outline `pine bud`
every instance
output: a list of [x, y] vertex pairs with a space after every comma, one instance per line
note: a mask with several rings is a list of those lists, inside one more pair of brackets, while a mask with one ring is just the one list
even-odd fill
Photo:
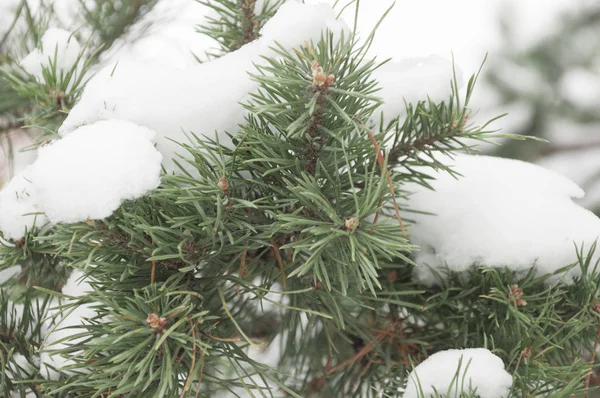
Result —
[[520, 356], [523, 359], [529, 359], [531, 355], [532, 351], [532, 347], [526, 347], [521, 351]]
[[346, 231], [353, 231], [359, 225], [359, 221], [356, 217], [352, 217], [345, 220], [345, 227]]
[[[462, 132], [464, 129], [466, 125], [469, 118], [469, 114], [465, 114], [465, 115], [461, 122], [458, 121], [460, 120], [453, 120], [450, 127], [450, 130], [453, 130], [457, 128], [458, 127], [459, 128], [459, 132]], [[460, 122], [460, 127], [459, 125]]]
[[518, 307], [527, 305], [527, 301], [521, 298], [523, 295], [523, 289], [519, 288], [517, 284], [513, 284], [512, 286], [511, 284], [510, 290], [508, 294], [509, 299], [512, 304]]
[[157, 314], [153, 313], [149, 313], [147, 317], [146, 322], [149, 327], [155, 331], [162, 332], [167, 323], [167, 319], [163, 317], [159, 317]]
[[222, 177], [218, 180], [217, 185], [221, 191], [222, 191], [226, 194], [228, 194], [229, 190], [228, 180], [224, 177]]
[[316, 60], [311, 63], [312, 79], [312, 84], [317, 87], [323, 87], [323, 86], [327, 87], [333, 83], [336, 77], [332, 74], [327, 74]]

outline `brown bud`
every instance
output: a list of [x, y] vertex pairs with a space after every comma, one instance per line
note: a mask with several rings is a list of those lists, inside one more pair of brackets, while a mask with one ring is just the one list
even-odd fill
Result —
[[529, 359], [531, 355], [532, 351], [532, 347], [526, 347], [521, 351], [520, 356], [523, 359]]
[[359, 225], [359, 221], [356, 217], [352, 217], [345, 220], [345, 227], [346, 231], [352, 231]]
[[167, 324], [167, 320], [163, 317], [159, 317], [158, 315], [154, 313], [150, 313], [147, 317], [146, 322], [148, 326], [152, 329], [156, 331], [162, 331], [166, 325]]
[[228, 180], [224, 177], [220, 177], [217, 183], [217, 185], [220, 190], [227, 194], [228, 194], [229, 190]]
[[324, 72], [321, 71], [320, 73], [313, 74], [313, 85], [319, 87], [324, 86], [326, 82], [327, 78]]
[[523, 295], [523, 289], [519, 288], [517, 284], [513, 284], [512, 286], [511, 284], [510, 290], [508, 294], [508, 297], [510, 301], [513, 305], [518, 307], [527, 305], [527, 301], [521, 298]]
[[[462, 121], [459, 122], [459, 120], [453, 120], [450, 127], [451, 127], [450, 130], [453, 130], [457, 128], [458, 127], [459, 128], [459, 132], [462, 132], [464, 129], [466, 125], [469, 118], [469, 114], [466, 114], [462, 120]], [[459, 125], [460, 122], [460, 127]]]
[[311, 64], [312, 80], [312, 84], [317, 87], [321, 87], [325, 86], [326, 87], [332, 84], [335, 80], [335, 76], [331, 74], [327, 74], [319, 63], [319, 62], [315, 60]]
[[396, 281], [398, 277], [397, 270], [396, 272], [395, 270], [390, 273], [389, 273], [387, 278], [388, 280], [388, 282], [392, 283]]

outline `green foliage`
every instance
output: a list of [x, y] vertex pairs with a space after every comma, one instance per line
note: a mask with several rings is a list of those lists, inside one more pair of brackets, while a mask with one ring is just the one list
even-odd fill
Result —
[[274, 15], [278, 8], [283, 2], [283, 0], [265, 0], [262, 4], [261, 10], [256, 8], [256, 0], [197, 0], [202, 4], [210, 8], [216, 12], [217, 16], [213, 17], [209, 17], [206, 24], [197, 28], [199, 32], [212, 38], [218, 42], [220, 47], [218, 52], [207, 54], [211, 57], [219, 57], [229, 52], [234, 51], [246, 44], [260, 37], [260, 31], [266, 22]]
[[[336, 37], [325, 31], [320, 40], [289, 52], [276, 48], [276, 57], [267, 60], [250, 76], [260, 85], [246, 103], [247, 119], [230, 134], [236, 146], [232, 149], [206, 139], [201, 131], [189, 132], [190, 143], [181, 143], [187, 154], [176, 160], [180, 171], [163, 175], [161, 185], [145, 197], [124, 203], [110, 218], [75, 224], [46, 227], [15, 242], [0, 241], [0, 270], [21, 267], [0, 293], [0, 367], [15, 376], [0, 378], [0, 393], [31, 391], [39, 397], [210, 397], [220, 392], [229, 396], [362, 397], [397, 396], [413, 366], [439, 350], [485, 346], [501, 357], [514, 378], [512, 397], [549, 393], [559, 397], [582, 392], [590, 364], [581, 356], [582, 347], [592, 351], [598, 327], [598, 275], [591, 261], [593, 250], [578, 253], [582, 276], [572, 285], [548, 284], [549, 275], [516, 275], [508, 269], [481, 268], [442, 277], [435, 287], [420, 285], [412, 279], [411, 245], [395, 212], [404, 206], [404, 184], [415, 181], [427, 185], [430, 169], [447, 169], [431, 157], [470, 149], [464, 139], [487, 140], [491, 132], [468, 123], [468, 104], [477, 75], [470, 80], [462, 99], [455, 81], [449, 100], [438, 103], [425, 99], [397, 110], [399, 116], [386, 126], [379, 125], [378, 83], [370, 75], [380, 64], [365, 57], [369, 45], [358, 44], [355, 37]], [[86, 74], [77, 67], [61, 76], [53, 65], [46, 69], [44, 85], [13, 71], [4, 71], [15, 92], [29, 104], [28, 111], [43, 128], [53, 132], [82, 90]], [[234, 1], [210, 2], [219, 15], [203, 29], [221, 43], [221, 52], [232, 51], [258, 36], [258, 30], [280, 5], [277, 1], [257, 13], [253, 2], [244, 0], [240, 9]], [[43, 346], [43, 327], [83, 307], [94, 311], [83, 325], [70, 328], [63, 346]], [[58, 381], [46, 381], [38, 370], [17, 369], [16, 353], [32, 364], [40, 350], [72, 360]], [[65, 297], [59, 290], [72, 268], [88, 274], [93, 291], [84, 297]], [[279, 346], [282, 356], [273, 369], [247, 353], [269, 343]], [[125, 29], [119, 24], [100, 31], [100, 40], [109, 43]], [[95, 58], [84, 51], [80, 59], [88, 70]], [[24, 317], [12, 316], [14, 303], [23, 303]], [[59, 106], [49, 88], [65, 92]], [[114, 2], [101, 12], [116, 13]]]
[[132, 25], [153, 8], [159, 0], [95, 0], [91, 1], [83, 0], [78, 0], [83, 11], [83, 17], [87, 26], [93, 30], [93, 36], [96, 48], [109, 49], [114, 41], [121, 37], [128, 31], [128, 27]]

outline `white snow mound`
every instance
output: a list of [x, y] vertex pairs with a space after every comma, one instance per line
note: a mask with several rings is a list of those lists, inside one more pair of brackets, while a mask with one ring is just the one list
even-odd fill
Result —
[[157, 132], [157, 147], [164, 154], [165, 166], [168, 171], [173, 169], [172, 159], [177, 152], [184, 152], [179, 145], [167, 138], [180, 142], [188, 142], [185, 132], [192, 132], [215, 139], [215, 130], [222, 134], [218, 137], [222, 144], [231, 146], [231, 142], [224, 132], [233, 133], [243, 120], [246, 113], [241, 104], [257, 87], [257, 83], [250, 79], [248, 72], [256, 70], [255, 64], [264, 64], [263, 56], [276, 56], [271, 49], [277, 43], [289, 50], [296, 48], [311, 40], [317, 41], [325, 28], [337, 32], [348, 29], [344, 23], [336, 20], [334, 11], [327, 5], [310, 6], [295, 2], [288, 2], [280, 7], [276, 15], [264, 25], [261, 38], [244, 46], [240, 49], [213, 61], [183, 69], [173, 67], [124, 62], [108, 66], [91, 79], [87, 85], [78, 104], [74, 107], [59, 130], [60, 135], [67, 135], [82, 125], [108, 119], [126, 120], [152, 129]]
[[[436, 215], [408, 213], [404, 216], [416, 221], [409, 231], [411, 242], [421, 247], [416, 256], [415, 278], [421, 282], [430, 285], [436, 284], [436, 279], [430, 268], [441, 269], [446, 266], [451, 270], [459, 272], [480, 265], [491, 267], [508, 267], [518, 272], [526, 272], [534, 266], [540, 275], [550, 273], [577, 261], [575, 246], [589, 248], [600, 235], [600, 219], [591, 212], [574, 203], [572, 198], [580, 198], [585, 194], [577, 185], [565, 177], [536, 165], [520, 161], [486, 156], [458, 155], [452, 160], [448, 159], [446, 163], [463, 176], [455, 178], [445, 172], [433, 173], [436, 180], [431, 183], [434, 191], [413, 183], [407, 185], [406, 190], [413, 193], [408, 202], [409, 209], [430, 212]], [[580, 270], [575, 266], [562, 281], [570, 283]]]
[[41, 41], [41, 48], [35, 49], [24, 58], [20, 63], [23, 68], [29, 73], [39, 79], [43, 79], [43, 68], [50, 68], [51, 63], [56, 62], [56, 66], [57, 74], [64, 73], [68, 71], [74, 66], [81, 51], [81, 47], [79, 43], [71, 33], [65, 30], [56, 28], [50, 28], [43, 35]]
[[153, 145], [153, 141], [155, 133], [147, 128], [123, 121], [108, 120], [81, 127], [71, 134], [44, 147], [40, 148], [36, 162], [32, 165], [31, 180], [37, 191], [40, 207], [52, 222], [70, 223], [84, 221], [88, 219], [102, 219], [111, 215], [123, 201], [138, 198], [159, 185], [162, 156]]
[[470, 393], [476, 391], [479, 398], [502, 398], [508, 396], [512, 383], [512, 376], [505, 370], [502, 360], [485, 348], [475, 348], [473, 349], [452, 349], [435, 353], [420, 364], [409, 374], [408, 383], [403, 398], [433, 397], [437, 393], [444, 395], [450, 390], [452, 397], [462, 395], [459, 393]]

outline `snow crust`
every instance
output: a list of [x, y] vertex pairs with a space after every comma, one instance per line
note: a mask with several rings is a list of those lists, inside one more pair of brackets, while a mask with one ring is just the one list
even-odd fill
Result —
[[37, 160], [32, 167], [32, 182], [37, 190], [39, 203], [50, 220], [54, 222], [72, 223], [88, 219], [101, 219], [110, 216], [124, 200], [134, 199], [159, 186], [162, 156], [153, 146], [154, 132], [129, 122], [109, 120], [82, 127], [68, 136], [40, 149]]
[[[476, 391], [479, 398], [502, 398], [508, 396], [512, 383], [512, 376], [504, 369], [504, 365], [501, 359], [485, 348], [475, 348], [473, 349], [452, 349], [435, 353], [420, 364], [409, 374], [407, 387], [402, 398], [415, 398], [436, 396], [436, 392], [444, 396], [449, 392], [454, 393], [448, 396], [459, 396], [461, 392], [468, 393]], [[460, 365], [460, 370], [457, 377], [456, 375]]]
[[[413, 193], [408, 202], [409, 209], [435, 213], [435, 215], [408, 213], [404, 216], [415, 221], [409, 232], [412, 243], [419, 245], [420, 249], [416, 256], [415, 278], [424, 284], [433, 285], [437, 280], [430, 268], [441, 270], [446, 266], [451, 270], [459, 272], [481, 264], [490, 267], [508, 267], [518, 272], [535, 267], [540, 274], [551, 273], [577, 261], [575, 246], [589, 248], [600, 235], [600, 219], [591, 212], [574, 203], [572, 199], [583, 197], [584, 193], [577, 185], [565, 177], [538, 166], [520, 161], [486, 156], [459, 155], [453, 160], [448, 159], [445, 163], [453, 165], [453, 169], [463, 176], [456, 179], [445, 172], [433, 173], [436, 180], [431, 183], [434, 191], [412, 183], [405, 188]], [[568, 283], [581, 271], [575, 266], [563, 280]]]
[[66, 30], [55, 28], [50, 28], [43, 35], [41, 41], [41, 48], [36, 48], [23, 59], [20, 63], [23, 68], [30, 74], [39, 79], [43, 79], [43, 68], [49, 69], [51, 64], [56, 62], [56, 67], [57, 75], [68, 72], [76, 63], [81, 50], [80, 44], [72, 34]]

